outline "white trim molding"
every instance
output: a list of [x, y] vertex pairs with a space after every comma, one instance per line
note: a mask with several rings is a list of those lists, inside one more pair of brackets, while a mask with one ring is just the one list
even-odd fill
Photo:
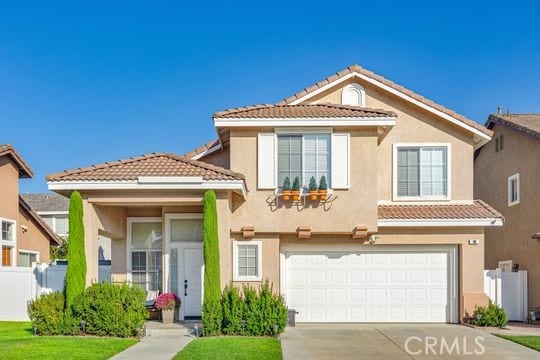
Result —
[[246, 198], [247, 196], [247, 189], [243, 180], [204, 180], [201, 182], [194, 182], [194, 179], [190, 179], [186, 182], [178, 182], [178, 177], [171, 182], [166, 181], [146, 183], [142, 183], [137, 180], [115, 181], [47, 181], [48, 189], [52, 191], [67, 190], [206, 190], [210, 189], [217, 190], [228, 190], [236, 192]]
[[[341, 95], [341, 104], [345, 105], [356, 106], [364, 107], [365, 105], [365, 90], [360, 84], [354, 83], [347, 85], [343, 87]], [[347, 95], [351, 92], [356, 92], [358, 93], [359, 103], [355, 104], [353, 103], [349, 103], [347, 100]]]
[[216, 128], [225, 127], [229, 128], [232, 127], [317, 127], [326, 126], [330, 127], [341, 126], [393, 126], [396, 122], [396, 117], [352, 117], [350, 118], [214, 118], [214, 123]]
[[37, 214], [40, 215], [68, 215], [69, 213], [69, 211], [37, 211]]
[[[233, 281], [256, 282], [262, 281], [262, 241], [254, 240], [250, 240], [248, 241], [233, 241]], [[238, 270], [238, 247], [243, 245], [253, 245], [257, 246], [257, 276], [245, 276], [239, 275]]]
[[377, 80], [357, 72], [352, 72], [323, 86], [314, 91], [299, 98], [291, 102], [290, 105], [295, 105], [303, 102], [333, 87], [354, 77], [361, 79], [405, 100], [444, 119], [449, 121], [456, 125], [465, 129], [474, 134], [476, 138], [475, 150], [491, 140], [491, 136], [488, 135], [470, 125], [465, 123], [459, 119], [450, 115], [422, 102], [417, 100], [403, 92], [395, 89]]
[[378, 227], [483, 227], [502, 226], [504, 221], [500, 218], [487, 218], [483, 219], [379, 219], [377, 223]]
[[204, 157], [222, 149], [223, 147], [221, 141], [219, 141], [219, 143], [208, 149], [190, 158], [192, 160], [198, 160]]
[[[11, 268], [16, 266], [18, 250], [17, 247], [17, 243], [18, 239], [17, 234], [18, 234], [17, 221], [15, 220], [0, 217], [0, 246], [5, 246], [11, 248]], [[2, 222], [12, 223], [12, 240], [3, 240], [1, 230], [2, 232]], [[0, 267], [3, 267], [2, 262], [0, 258]]]
[[[510, 207], [516, 205], [520, 203], [520, 173], [516, 173], [508, 177], [507, 184], [508, 188], [507, 193], [508, 206]], [[516, 200], [512, 200], [512, 182], [515, 181], [516, 187]]]
[[[392, 194], [394, 202], [425, 201], [451, 201], [452, 177], [452, 158], [451, 143], [394, 143], [392, 149]], [[426, 147], [446, 147], [446, 196], [400, 196], [398, 195], [397, 178], [397, 159], [398, 149], [405, 148], [423, 148]], [[420, 192], [421, 190], [421, 173], [420, 175]]]

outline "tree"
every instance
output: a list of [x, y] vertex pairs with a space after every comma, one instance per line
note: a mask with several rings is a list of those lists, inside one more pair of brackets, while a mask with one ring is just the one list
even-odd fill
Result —
[[203, 234], [203, 248], [205, 269], [204, 274], [204, 296], [202, 313], [203, 329], [205, 336], [213, 336], [221, 334], [222, 318], [223, 320], [221, 301], [220, 268], [218, 231], [216, 196], [214, 190], [209, 190], [204, 193], [203, 207], [204, 205]]
[[69, 226], [68, 249], [68, 261], [65, 284], [66, 306], [66, 310], [70, 313], [76, 298], [84, 291], [86, 283], [86, 276], [87, 268], [85, 252], [83, 214], [83, 207], [82, 198], [79, 192], [75, 191], [71, 194], [69, 209]]

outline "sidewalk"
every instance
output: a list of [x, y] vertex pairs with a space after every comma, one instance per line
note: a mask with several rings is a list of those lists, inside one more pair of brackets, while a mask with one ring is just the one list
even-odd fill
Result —
[[173, 357], [191, 341], [195, 338], [193, 327], [194, 324], [183, 324], [177, 323], [166, 326], [160, 323], [154, 322], [147, 322], [146, 335], [140, 342], [111, 358], [114, 360], [137, 359], [168, 360]]

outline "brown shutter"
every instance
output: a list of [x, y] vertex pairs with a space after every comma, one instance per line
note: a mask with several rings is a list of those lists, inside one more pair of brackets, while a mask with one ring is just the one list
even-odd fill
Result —
[[2, 266], [11, 266], [11, 258], [12, 260], [11, 253], [11, 247], [3, 246], [2, 249]]

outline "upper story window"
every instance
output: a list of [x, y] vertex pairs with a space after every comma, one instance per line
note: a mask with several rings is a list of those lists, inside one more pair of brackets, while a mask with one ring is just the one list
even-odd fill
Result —
[[394, 144], [394, 198], [398, 200], [416, 200], [420, 199], [433, 200], [445, 200], [450, 198], [449, 193], [450, 176], [449, 167], [449, 155], [450, 149], [449, 144]]
[[520, 203], [520, 175], [521, 174], [517, 173], [508, 178], [508, 206], [511, 206], [516, 205]]
[[503, 150], [504, 148], [504, 134], [502, 134], [495, 138], [495, 152], [498, 153], [498, 152]]
[[361, 85], [357, 84], [349, 84], [343, 88], [342, 93], [342, 105], [348, 105], [364, 107], [365, 105], [365, 91]]
[[289, 177], [291, 184], [297, 176], [303, 187], [307, 187], [312, 176], [315, 177], [318, 184], [323, 174], [329, 183], [331, 178], [330, 173], [330, 156], [331, 140], [329, 134], [309, 134], [295, 135], [278, 135], [277, 164], [277, 174], [278, 186], [282, 187], [285, 178]]
[[15, 223], [7, 220], [2, 220], [1, 223], [1, 239], [2, 241], [13, 242], [14, 240], [14, 235]]
[[41, 216], [53, 231], [57, 234], [61, 236], [67, 236], [69, 229], [68, 219], [68, 215], [60, 214], [56, 214], [54, 215], [41, 215]]

